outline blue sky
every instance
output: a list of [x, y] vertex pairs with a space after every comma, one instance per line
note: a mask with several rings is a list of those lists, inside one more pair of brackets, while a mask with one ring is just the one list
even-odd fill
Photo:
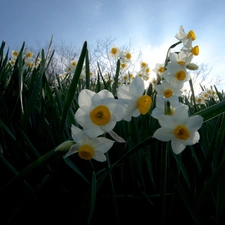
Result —
[[131, 43], [134, 48], [142, 50], [144, 59], [152, 66], [158, 61], [164, 61], [164, 56], [169, 46], [177, 41], [175, 35], [179, 30], [180, 25], [184, 26], [185, 31], [194, 30], [197, 37], [194, 43], [200, 47], [200, 55], [193, 59], [198, 63], [206, 63], [212, 68], [211, 77], [220, 74], [225, 77], [225, 43], [224, 39], [225, 35], [225, 0], [190, 0], [188, 1], [168, 0], [84, 0], [80, 1], [76, 0], [0, 0], [1, 4], [0, 23], [0, 39], [5, 41], [11, 50], [20, 48], [24, 40], [27, 46], [32, 46], [35, 48], [42, 48], [50, 41], [52, 34], [54, 43], [64, 42], [74, 46], [81, 47], [86, 40], [89, 45], [94, 45], [98, 39], [104, 40], [109, 37], [116, 38], [115, 45], [120, 46]]

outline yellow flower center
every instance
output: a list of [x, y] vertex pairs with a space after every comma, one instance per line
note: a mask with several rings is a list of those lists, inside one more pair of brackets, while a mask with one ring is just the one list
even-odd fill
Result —
[[187, 127], [183, 125], [180, 125], [176, 127], [174, 131], [174, 133], [175, 137], [181, 140], [186, 140], [190, 137], [190, 133]]
[[117, 54], [117, 48], [112, 48], [111, 51], [112, 54], [115, 55]]
[[175, 76], [177, 80], [184, 80], [186, 76], [186, 75], [185, 71], [181, 70], [177, 72], [176, 72]]
[[33, 54], [34, 53], [29, 52], [28, 54], [27, 52], [27, 56], [28, 58], [32, 58]]
[[102, 126], [108, 124], [111, 118], [111, 114], [108, 108], [109, 107], [107, 107], [103, 105], [100, 105], [96, 107], [90, 112], [90, 117], [93, 123], [99, 126]]
[[77, 63], [74, 61], [73, 62], [72, 60], [71, 65], [75, 67]]
[[28, 62], [28, 67], [32, 67], [33, 65], [34, 64], [30, 62], [29, 64]]
[[197, 98], [197, 102], [200, 103], [202, 102], [202, 99], [201, 98]]
[[125, 63], [122, 63], [121, 66], [123, 69], [127, 66], [126, 65]]
[[185, 65], [185, 62], [183, 61], [178, 61], [176, 62], [180, 65]]
[[194, 46], [196, 47], [192, 48], [191, 53], [192, 51], [192, 54], [197, 56], [198, 54], [199, 56], [199, 46]]
[[168, 89], [164, 90], [164, 96], [167, 98], [171, 97], [173, 94], [172, 90], [171, 89]]
[[161, 73], [163, 73], [165, 71], [164, 67], [161, 67], [157, 70]]
[[150, 68], [147, 68], [146, 71], [146, 73], [150, 73]]
[[151, 106], [152, 100], [150, 96], [146, 95], [141, 95], [143, 96], [139, 97], [137, 104], [137, 106], [139, 110], [139, 112], [143, 115], [145, 115], [149, 110]]
[[17, 51], [13, 51], [13, 56], [17, 57], [18, 56], [18, 52]]
[[92, 159], [94, 155], [94, 149], [89, 145], [83, 145], [79, 148], [78, 153], [78, 154], [81, 159], [88, 160]]
[[126, 56], [127, 59], [131, 59], [131, 57], [132, 57], [130, 53], [127, 53]]
[[146, 62], [142, 62], [141, 65], [142, 67], [146, 67], [147, 65], [147, 63]]
[[189, 32], [187, 36], [189, 40], [191, 37], [193, 41], [196, 39], [196, 36], [193, 30], [192, 30], [190, 31]]

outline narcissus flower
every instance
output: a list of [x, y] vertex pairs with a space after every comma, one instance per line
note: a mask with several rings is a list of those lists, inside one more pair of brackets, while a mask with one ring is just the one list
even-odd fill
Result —
[[187, 34], [185, 31], [183, 26], [181, 25], [179, 29], [179, 34], [178, 32], [175, 36], [178, 40], [183, 41], [181, 42], [185, 45], [186, 44], [188, 40], [194, 41], [196, 38], [195, 32], [192, 30], [190, 30]]
[[137, 118], [140, 114], [145, 115], [149, 110], [151, 106], [152, 101], [151, 97], [145, 94], [144, 93], [145, 89], [144, 88], [144, 83], [143, 79], [139, 76], [136, 76], [130, 85], [128, 85], [120, 86], [117, 90], [117, 94], [118, 98], [121, 102], [127, 106], [127, 109], [126, 114], [123, 119], [126, 121], [130, 121], [132, 116]]
[[168, 99], [169, 98], [172, 96], [179, 96], [177, 97], [181, 96], [182, 92], [180, 88], [176, 86], [172, 83], [167, 82], [169, 81], [164, 80], [161, 82], [162, 83], [155, 86], [155, 90], [157, 91], [157, 95], [160, 96], [161, 96]]
[[162, 63], [156, 63], [154, 68], [153, 71], [154, 72], [158, 75], [161, 76], [161, 74], [165, 71], [164, 64]]
[[170, 83], [173, 83], [174, 86], [181, 89], [183, 87], [184, 83], [184, 82], [189, 81], [191, 77], [186, 68], [186, 67], [181, 66], [177, 64], [171, 63], [169, 63], [167, 67], [167, 69], [162, 75], [162, 77]]
[[197, 45], [193, 47], [192, 46], [192, 41], [190, 40], [188, 40], [186, 44], [182, 49], [188, 57], [198, 56], [199, 54], [199, 46]]
[[78, 154], [81, 159], [88, 160], [94, 159], [98, 161], [102, 162], [106, 161], [106, 157], [104, 153], [105, 153], [113, 146], [114, 142], [114, 141], [111, 140], [103, 137], [91, 138], [84, 133], [84, 131], [73, 125], [72, 125], [71, 129], [71, 133], [73, 140], [76, 143], [71, 146], [69, 150], [65, 155], [64, 157], [67, 157], [75, 153], [79, 153]]
[[111, 131], [115, 126], [118, 121], [122, 120], [125, 114], [126, 110], [125, 106], [120, 102], [114, 98], [113, 94], [107, 90], [101, 90], [98, 94], [88, 89], [84, 89], [79, 93], [78, 102], [80, 108], [76, 111], [75, 116], [76, 121], [82, 126], [85, 133], [91, 137], [94, 138], [98, 136]]
[[171, 143], [172, 149], [175, 154], [178, 154], [182, 152], [186, 147], [186, 145], [192, 145], [198, 142], [200, 138], [200, 136], [197, 130], [201, 128], [203, 122], [203, 118], [202, 117], [198, 115], [192, 116], [189, 117], [187, 107], [184, 106], [182, 107], [177, 108], [172, 116], [161, 116], [158, 120], [161, 127], [154, 132], [153, 137], [161, 141], [171, 141]]
[[18, 57], [19, 53], [19, 51], [15, 50], [13, 50], [12, 53], [12, 58], [16, 59]]
[[120, 53], [120, 49], [116, 46], [114, 45], [111, 49], [109, 53], [110, 56], [116, 59], [119, 57]]
[[156, 106], [153, 110], [151, 116], [152, 114], [152, 117], [157, 119], [159, 118], [163, 115], [172, 116], [177, 108], [178, 108], [185, 105], [184, 104], [180, 102], [177, 96], [171, 96], [171, 97], [167, 99], [157, 95], [156, 100]]

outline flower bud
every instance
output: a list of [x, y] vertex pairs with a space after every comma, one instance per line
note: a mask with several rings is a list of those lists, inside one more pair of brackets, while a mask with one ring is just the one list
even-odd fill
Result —
[[62, 143], [57, 147], [56, 147], [55, 151], [68, 151], [70, 148], [74, 143], [74, 141], [69, 140], [67, 141], [66, 141]]
[[189, 63], [186, 67], [188, 68], [186, 69], [193, 70], [198, 70], [199, 67], [197, 67], [199, 66], [193, 63]]

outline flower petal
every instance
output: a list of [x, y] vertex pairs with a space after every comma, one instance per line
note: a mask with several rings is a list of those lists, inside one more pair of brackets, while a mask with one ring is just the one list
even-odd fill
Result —
[[86, 140], [85, 134], [84, 134], [83, 130], [80, 129], [72, 124], [71, 129], [71, 135], [73, 139], [76, 143], [80, 144]]
[[95, 151], [93, 158], [94, 159], [97, 161], [102, 162], [106, 161], [106, 157], [103, 153], [99, 151]]
[[83, 89], [79, 94], [78, 101], [78, 103], [80, 107], [86, 105], [90, 106], [92, 101], [91, 102], [92, 96], [96, 93], [92, 91], [87, 89]]
[[144, 88], [144, 83], [143, 79], [139, 76], [136, 76], [130, 85], [129, 92], [132, 97], [137, 98], [139, 98], [142, 94], [143, 96]]
[[95, 151], [100, 151], [98, 152], [106, 153], [113, 145], [115, 141], [113, 141], [109, 139], [103, 137], [99, 137], [92, 143], [92, 147], [93, 147]]
[[198, 131], [193, 130], [189, 130], [190, 132], [190, 138], [189, 138], [186, 140], [182, 142], [187, 145], [192, 145], [198, 142], [200, 138], [200, 136], [198, 132]]
[[172, 138], [171, 145], [172, 149], [175, 154], [180, 154], [186, 147], [186, 146], [183, 142], [178, 139], [174, 138], [173, 140]]
[[196, 130], [200, 129], [200, 128], [202, 125], [203, 121], [203, 117], [199, 116], [200, 115], [196, 115], [194, 116], [190, 116], [189, 118], [185, 123], [185, 125], [189, 128], [195, 129]]
[[162, 127], [158, 129], [154, 132], [153, 137], [154, 138], [155, 138], [161, 141], [169, 141], [173, 139], [174, 138], [173, 129], [166, 127]]
[[129, 85], [123, 85], [125, 86], [120, 86], [117, 90], [117, 94], [118, 98], [122, 100], [123, 101], [124, 99], [128, 100], [126, 99], [130, 99], [132, 98], [129, 92]]
[[98, 95], [99, 95], [101, 99], [110, 98], [114, 99], [114, 98], [113, 94], [109, 91], [105, 89], [101, 90], [99, 93], [98, 91]]
[[76, 144], [72, 145], [68, 152], [64, 155], [65, 158], [75, 153], [77, 153], [80, 147], [80, 145], [79, 144]]

